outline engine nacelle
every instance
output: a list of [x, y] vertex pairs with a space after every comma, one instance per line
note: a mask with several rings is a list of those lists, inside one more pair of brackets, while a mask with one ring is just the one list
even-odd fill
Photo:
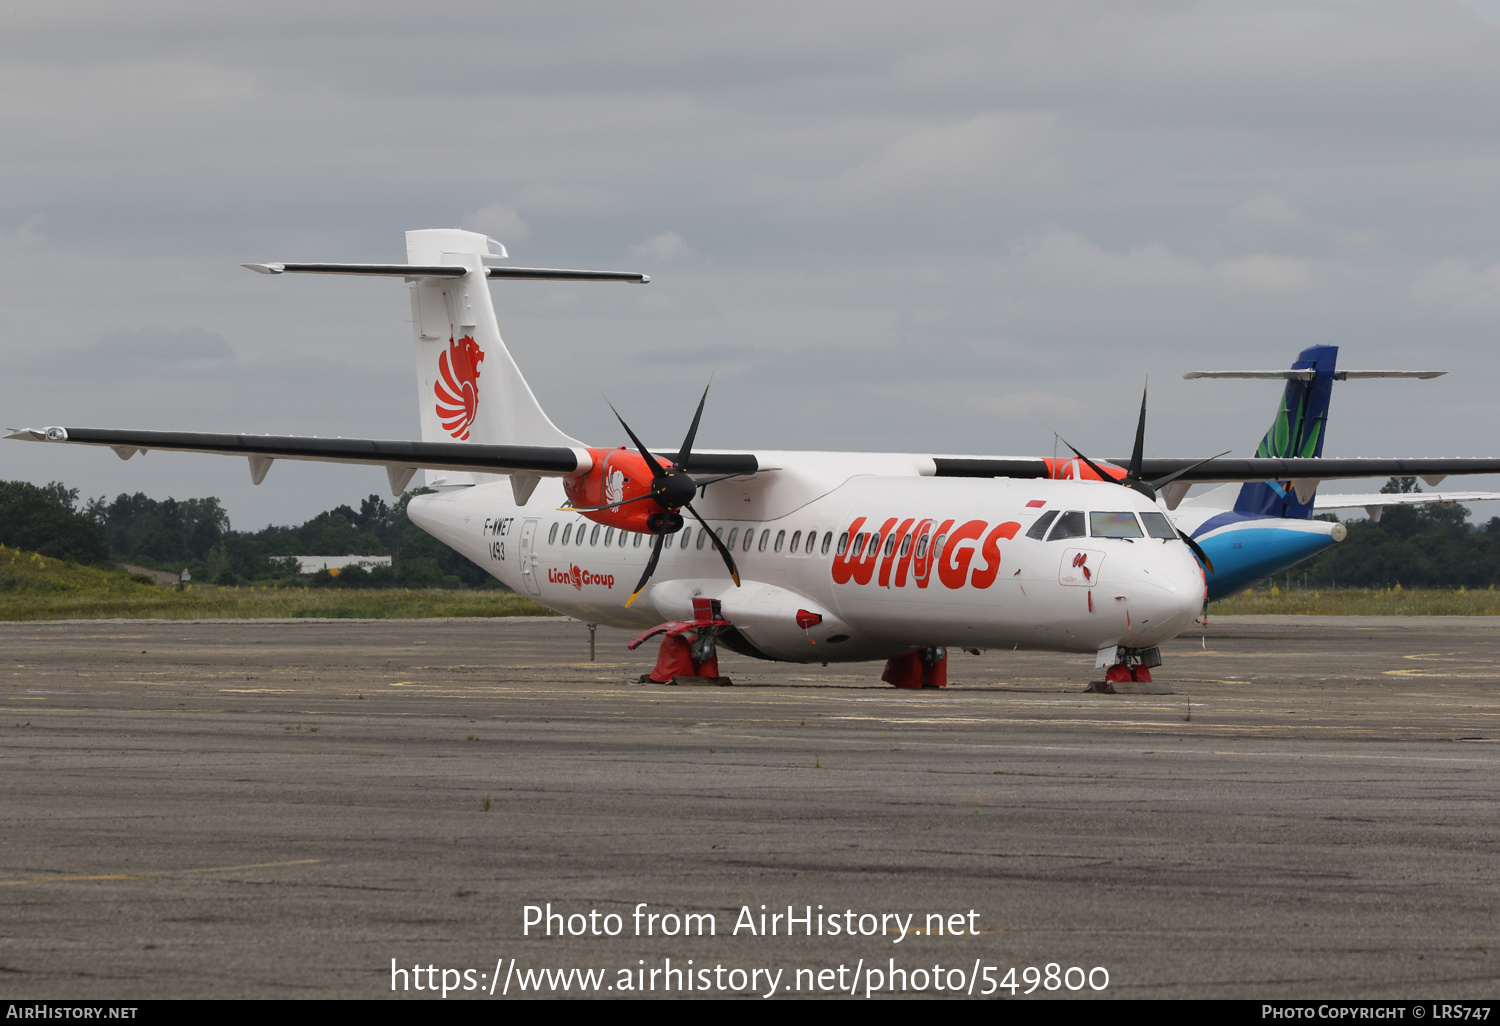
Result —
[[[1053, 457], [1042, 460], [1048, 466], [1048, 478], [1055, 480], [1102, 480], [1083, 460], [1075, 458], [1059, 458]], [[1106, 462], [1095, 460], [1096, 464], [1116, 481], [1123, 479], [1127, 472], [1124, 468], [1117, 467]]]
[[[587, 474], [563, 479], [568, 499], [577, 507], [599, 506], [649, 495], [653, 479], [651, 469], [639, 452], [622, 446], [614, 449], [588, 449], [594, 465]], [[659, 518], [658, 526], [666, 528], [665, 533], [671, 533], [681, 526], [681, 517], [663, 511], [656, 501], [646, 498], [615, 508], [582, 513], [588, 519], [606, 526], [642, 534], [664, 533], [651, 530], [647, 520], [655, 515]], [[670, 461], [662, 459], [660, 465], [670, 467]]]

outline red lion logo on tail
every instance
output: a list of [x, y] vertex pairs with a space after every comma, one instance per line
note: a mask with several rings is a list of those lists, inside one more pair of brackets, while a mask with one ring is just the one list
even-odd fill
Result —
[[476, 418], [478, 402], [477, 381], [485, 355], [472, 337], [465, 335], [455, 342], [450, 335], [450, 349], [440, 354], [438, 365], [439, 379], [434, 387], [437, 400], [436, 411], [444, 429], [458, 440], [468, 440], [470, 428]]

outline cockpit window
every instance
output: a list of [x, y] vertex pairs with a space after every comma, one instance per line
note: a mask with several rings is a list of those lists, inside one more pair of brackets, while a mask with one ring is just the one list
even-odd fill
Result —
[[1058, 517], [1048, 538], [1049, 542], [1082, 537], [1086, 535], [1084, 513], [1077, 511], [1070, 511], [1062, 514]]
[[1140, 516], [1148, 535], [1153, 538], [1170, 540], [1177, 537], [1176, 532], [1164, 515], [1158, 512], [1142, 512]]
[[1092, 536], [1102, 538], [1143, 538], [1143, 532], [1133, 513], [1128, 511], [1121, 512], [1091, 512], [1089, 516]]
[[1058, 511], [1052, 510], [1041, 515], [1026, 533], [1027, 537], [1037, 540], [1043, 540], [1047, 529], [1058, 515]]

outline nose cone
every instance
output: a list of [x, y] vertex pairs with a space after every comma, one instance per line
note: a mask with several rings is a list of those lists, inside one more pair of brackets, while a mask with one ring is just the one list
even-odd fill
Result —
[[1183, 544], [1163, 545], [1162, 557], [1141, 565], [1128, 591], [1133, 645], [1157, 645], [1174, 637], [1200, 616], [1205, 599], [1205, 584], [1202, 568]]

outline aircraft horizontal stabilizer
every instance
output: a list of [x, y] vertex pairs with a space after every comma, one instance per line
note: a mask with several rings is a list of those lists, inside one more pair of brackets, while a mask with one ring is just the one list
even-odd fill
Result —
[[[262, 274], [300, 273], [398, 277], [410, 280], [425, 278], [462, 278], [470, 271], [462, 265], [308, 263], [247, 263], [242, 266]], [[489, 266], [485, 268], [485, 277], [493, 279], [551, 280], [574, 281], [621, 281], [644, 284], [650, 282], [650, 276], [636, 272], [604, 271], [568, 269]]]
[[[1316, 368], [1279, 370], [1252, 370], [1205, 372], [1197, 371], [1184, 373], [1183, 377], [1188, 380], [1210, 378], [1295, 380], [1309, 382], [1317, 376]], [[1353, 380], [1387, 378], [1429, 379], [1444, 375], [1448, 371], [1434, 370], [1385, 370], [1349, 371], [1334, 371], [1331, 376], [1333, 380]]]

